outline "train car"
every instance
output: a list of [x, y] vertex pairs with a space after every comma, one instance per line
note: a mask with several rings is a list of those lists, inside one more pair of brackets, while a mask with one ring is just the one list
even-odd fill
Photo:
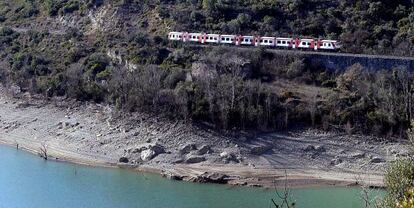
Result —
[[275, 45], [275, 37], [261, 37], [259, 41], [259, 46], [261, 46], [274, 47]]
[[314, 39], [297, 39], [296, 42], [296, 48], [301, 49], [306, 49], [315, 50], [316, 46], [315, 41]]
[[[239, 45], [253, 45], [254, 36], [238, 36], [240, 39]], [[237, 41], [236, 44], [237, 46]]]
[[221, 35], [220, 38], [220, 43], [225, 44], [235, 44], [236, 36], [234, 35]]
[[201, 33], [188, 33], [188, 41], [193, 42], [200, 42], [201, 38], [203, 34]]
[[168, 38], [169, 40], [178, 41], [182, 41], [183, 36], [183, 32], [170, 32]]
[[340, 49], [340, 45], [338, 41], [334, 40], [321, 40], [319, 41], [318, 42], [318, 49], [323, 50], [338, 50]]
[[278, 47], [282, 48], [286, 48], [288, 49], [292, 47], [293, 39], [291, 38], [284, 38], [278, 37], [277, 39], [276, 37], [276, 42], [275, 46]]
[[218, 34], [207, 34], [205, 37], [205, 42], [208, 43], [216, 43], [216, 44], [220, 43], [220, 35]]

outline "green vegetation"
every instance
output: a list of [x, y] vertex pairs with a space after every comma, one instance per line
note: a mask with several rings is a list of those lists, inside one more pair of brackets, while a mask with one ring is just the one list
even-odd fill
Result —
[[410, 208], [414, 207], [414, 160], [413, 156], [414, 148], [414, 134], [413, 130], [414, 126], [414, 123], [412, 123], [411, 128], [408, 133], [409, 138], [410, 138], [413, 150], [408, 157], [403, 158], [396, 161], [391, 164], [387, 171], [385, 179], [386, 184], [388, 193], [383, 205], [385, 207], [406, 208]]
[[[125, 111], [146, 111], [188, 120], [206, 122], [219, 129], [258, 129], [262, 130], [283, 129], [300, 125], [315, 126], [323, 129], [388, 136], [395, 135], [403, 137], [413, 115], [412, 84], [414, 80], [413, 74], [404, 69], [388, 69], [377, 72], [368, 72], [360, 65], [356, 64], [344, 72], [334, 73], [313, 65], [300, 55], [281, 55], [268, 53], [261, 49], [240, 52], [227, 47], [205, 48], [194, 48], [185, 44], [167, 42], [165, 33], [171, 30], [178, 30], [271, 35], [299, 35], [342, 39], [346, 51], [369, 53], [411, 55], [413, 40], [412, 26], [414, 14], [411, 1], [325, 1], [313, 0], [277, 1], [224, 1], [220, 0], [164, 1], [110, 1], [111, 6], [103, 6], [105, 2], [98, 0], [50, 0], [44, 1], [30, 0], [8, 1], [0, 2], [0, 24], [10, 26], [0, 29], [0, 77], [5, 85], [18, 85], [22, 90], [52, 96], [68, 96], [76, 99], [110, 103]], [[19, 34], [8, 27], [21, 27]]]

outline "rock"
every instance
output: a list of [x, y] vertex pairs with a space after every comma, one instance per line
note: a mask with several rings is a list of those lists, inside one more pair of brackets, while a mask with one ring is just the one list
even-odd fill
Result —
[[350, 157], [354, 159], [360, 159], [365, 158], [366, 154], [361, 152], [357, 152], [357, 153], [350, 154], [352, 155]]
[[212, 148], [208, 145], [204, 145], [198, 150], [197, 150], [195, 154], [198, 155], [200, 155], [209, 154], [213, 152], [211, 149]]
[[326, 152], [326, 150], [324, 146], [322, 145], [318, 146], [316, 146], [315, 149], [316, 152]]
[[314, 145], [309, 144], [304, 150], [304, 151], [309, 152], [310, 151], [314, 151], [316, 149]]
[[134, 148], [129, 149], [128, 152], [137, 153], [139, 153], [145, 150], [151, 149], [158, 153], [158, 154], [165, 153], [165, 151], [164, 147], [156, 143], [149, 143], [141, 145], [140, 145]]
[[264, 146], [256, 146], [252, 148], [251, 149], [251, 154], [257, 155], [261, 155], [267, 152], [268, 151], [269, 151], [274, 147], [270, 145], [266, 145]]
[[166, 172], [162, 174], [162, 176], [170, 180], [176, 180], [180, 181], [183, 180], [183, 177], [179, 175], [171, 173], [172, 172]]
[[188, 157], [185, 161], [187, 163], [191, 163], [189, 164], [194, 163], [198, 163], [202, 162], [206, 160], [205, 157], [199, 156], [192, 156]]
[[182, 146], [179, 150], [179, 153], [182, 155], [190, 153], [192, 151], [197, 149], [196, 145], [191, 143], [192, 144], [187, 144]]
[[154, 158], [160, 154], [165, 153], [165, 150], [163, 146], [156, 144], [150, 144], [152, 145], [148, 145], [148, 147], [143, 146], [141, 149], [137, 149], [141, 152], [140, 156], [143, 161], [148, 161]]
[[222, 152], [221, 154], [220, 152], [220, 157], [226, 162], [230, 162], [232, 161], [238, 163], [240, 162], [240, 159], [239, 161], [234, 153]]
[[230, 179], [229, 178], [227, 175], [219, 173], [212, 173], [204, 172], [206, 173], [201, 174], [196, 177], [191, 179], [191, 181], [201, 183], [210, 183], [223, 184], [227, 184]]
[[148, 161], [154, 158], [156, 155], [155, 151], [148, 149], [143, 151], [142, 151], [140, 156], [143, 161]]
[[71, 128], [75, 127], [79, 125], [79, 121], [78, 123], [75, 119], [69, 119], [67, 120], [59, 123], [64, 127], [62, 128]]
[[119, 160], [120, 163], [128, 163], [129, 161], [130, 160], [126, 157], [121, 157]]
[[343, 161], [342, 159], [338, 158], [331, 160], [330, 164], [334, 166], [341, 164]]
[[370, 163], [382, 163], [386, 161], [382, 158], [378, 157], [373, 157], [370, 161]]
[[221, 152], [219, 156], [222, 158], [226, 158], [229, 154], [228, 152], [222, 152], [222, 154]]

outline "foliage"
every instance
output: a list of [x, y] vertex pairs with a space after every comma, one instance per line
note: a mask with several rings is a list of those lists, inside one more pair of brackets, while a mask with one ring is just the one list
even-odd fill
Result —
[[[387, 196], [384, 202], [384, 207], [393, 207], [400, 208], [413, 207], [414, 175], [414, 163], [413, 152], [411, 152], [409, 156], [405, 158], [400, 159], [394, 162], [388, 167], [385, 178], [385, 182], [387, 189]], [[408, 134], [411, 140], [414, 136], [413, 132], [414, 122], [412, 122], [411, 126], [411, 130], [409, 130]], [[412, 145], [414, 149], [414, 142]]]
[[414, 188], [412, 188], [408, 190], [401, 202], [397, 203], [397, 208], [414, 208]]

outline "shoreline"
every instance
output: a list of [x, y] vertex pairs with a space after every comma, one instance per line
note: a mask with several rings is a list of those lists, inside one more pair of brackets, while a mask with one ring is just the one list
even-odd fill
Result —
[[[55, 162], [80, 165], [93, 168], [96, 167], [112, 169], [122, 169], [139, 173], [144, 173], [157, 174], [167, 179], [165, 175], [166, 172], [175, 172], [177, 175], [177, 170], [165, 170], [153, 167], [136, 167], [119, 163], [115, 163], [98, 159], [88, 159], [83, 156], [75, 157], [66, 155], [62, 152], [50, 147], [49, 152], [51, 149], [48, 160]], [[353, 187], [362, 185], [363, 183], [367, 183], [367, 186], [371, 188], [377, 188], [381, 189], [385, 188], [382, 183], [367, 181], [363, 179], [356, 184], [356, 180], [351, 179], [341, 180], [338, 178], [333, 177], [332, 179], [324, 178], [320, 177], [320, 178], [309, 175], [289, 175], [288, 173], [287, 178], [288, 188], [296, 189], [305, 188], [341, 187]], [[254, 176], [247, 181], [238, 179], [233, 180], [229, 180], [229, 182], [221, 185], [237, 186], [256, 187], [268, 189], [277, 188], [284, 188], [283, 184], [285, 181], [285, 175], [280, 175], [287, 170], [281, 170], [277, 174], [271, 174], [261, 173], [262, 177]], [[19, 149], [16, 148], [16, 144], [9, 140], [0, 137], [0, 145], [6, 146], [17, 149], [19, 151], [23, 151], [39, 157], [39, 151], [34, 147], [19, 143]], [[188, 176], [183, 176], [183, 181], [192, 182]], [[190, 167], [178, 167], [181, 169], [186, 168], [190, 171], [195, 170]], [[205, 169], [199, 169], [200, 172], [211, 170], [211, 168], [207, 168]], [[274, 180], [270, 178], [273, 175]], [[209, 183], [213, 185], [218, 183]], [[261, 182], [259, 183], [253, 183], [255, 182]]]
[[[48, 101], [23, 94], [20, 98], [12, 98], [0, 86], [0, 143], [13, 147], [18, 143], [20, 149], [37, 156], [42, 144], [46, 144], [50, 157], [57, 158], [57, 162], [66, 162], [95, 167], [120, 168], [141, 172], [156, 173], [170, 179], [204, 183], [217, 183], [238, 186], [246, 186], [272, 188], [287, 181], [288, 186], [292, 188], [366, 185], [370, 187], [384, 187], [383, 177], [387, 162], [393, 160], [404, 153], [408, 146], [400, 141], [387, 143], [365, 136], [349, 136], [333, 133], [312, 131], [292, 132], [287, 134], [269, 133], [252, 136], [239, 135], [232, 137], [207, 129], [178, 121], [173, 121], [152, 115], [138, 113], [119, 116], [111, 107], [92, 103], [83, 103], [67, 99], [56, 98]], [[152, 151], [154, 146], [163, 150], [147, 159], [143, 159], [144, 150]], [[118, 162], [123, 158], [128, 160], [123, 163]]]

